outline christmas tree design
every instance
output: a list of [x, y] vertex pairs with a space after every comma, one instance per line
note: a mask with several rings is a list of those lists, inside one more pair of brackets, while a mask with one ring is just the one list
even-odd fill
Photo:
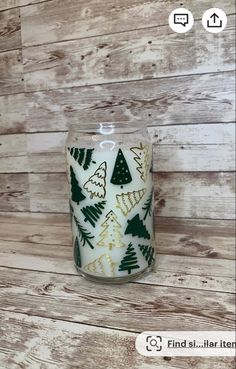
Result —
[[83, 194], [82, 191], [81, 187], [80, 187], [74, 171], [72, 166], [70, 166], [70, 170], [71, 186], [71, 195], [72, 193], [71, 199], [78, 204], [86, 198]]
[[132, 147], [130, 150], [135, 154], [134, 159], [138, 165], [137, 170], [140, 174], [140, 178], [144, 181], [146, 180], [149, 167], [149, 150], [148, 145], [143, 145], [141, 142], [140, 145], [137, 147]]
[[144, 195], [146, 191], [146, 190], [144, 187], [143, 189], [135, 191], [119, 194], [116, 195], [117, 204], [116, 207], [120, 209], [125, 216], [138, 204]]
[[145, 214], [143, 219], [145, 220], [147, 216], [147, 215], [151, 216], [152, 208], [152, 207], [153, 191], [152, 189], [150, 196], [149, 197], [142, 208], [144, 211], [145, 209]]
[[101, 227], [103, 228], [102, 232], [99, 235], [101, 238], [97, 245], [103, 247], [108, 247], [110, 251], [113, 247], [123, 247], [126, 245], [122, 242], [121, 225], [117, 222], [117, 217], [113, 211], [111, 211], [105, 216], [106, 220], [102, 223]]
[[150, 266], [154, 260], [154, 248], [150, 246], [146, 245], [140, 245], [139, 243], [138, 247], [139, 245], [140, 251], [141, 251], [143, 256], [144, 256], [146, 261], [148, 262], [148, 266]]
[[105, 161], [101, 163], [97, 170], [94, 173], [83, 186], [86, 191], [90, 193], [90, 198], [92, 199], [95, 195], [95, 197], [104, 198], [106, 194], [106, 175], [107, 165]]
[[113, 184], [118, 185], [122, 185], [130, 183], [132, 180], [132, 179], [126, 160], [121, 149], [119, 149], [116, 159], [114, 167], [112, 176], [110, 182]]
[[137, 257], [136, 252], [132, 244], [133, 243], [129, 243], [128, 247], [125, 254], [124, 258], [123, 258], [119, 267], [119, 271], [128, 271], [128, 274], [130, 274], [133, 269], [137, 269], [139, 268], [138, 261]]
[[102, 274], [106, 276], [114, 276], [115, 269], [116, 265], [117, 264], [113, 262], [110, 256], [106, 254], [102, 254], [101, 256], [85, 266], [84, 269], [92, 273]]
[[127, 221], [128, 225], [125, 231], [125, 234], [132, 234], [132, 236], [138, 236], [139, 238], [150, 239], [150, 235], [142, 221], [139, 217], [139, 213], [132, 218], [132, 219]]
[[106, 201], [101, 201], [94, 205], [88, 206], [85, 207], [81, 209], [81, 211], [85, 217], [84, 220], [85, 222], [89, 221], [92, 226], [95, 227], [95, 223], [99, 218], [102, 213], [102, 211], [105, 207]]
[[74, 247], [74, 258], [76, 266], [81, 267], [82, 265], [80, 251], [78, 237], [75, 238]]
[[68, 151], [69, 151], [71, 156], [77, 161], [79, 165], [83, 167], [84, 170], [87, 170], [89, 167], [92, 161], [92, 156], [94, 149], [86, 149], [84, 148], [80, 149], [73, 147], [68, 147]]
[[80, 236], [80, 240], [83, 247], [86, 243], [91, 247], [89, 248], [94, 249], [94, 247], [91, 242], [90, 240], [94, 238], [94, 236], [92, 236], [90, 232], [85, 229], [79, 222], [75, 215], [73, 215], [73, 218], [78, 230]]

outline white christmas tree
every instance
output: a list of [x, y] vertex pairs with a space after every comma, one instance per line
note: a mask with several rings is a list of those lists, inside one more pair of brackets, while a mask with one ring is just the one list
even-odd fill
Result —
[[105, 161], [104, 162], [100, 164], [100, 165], [94, 173], [83, 186], [86, 191], [90, 193], [90, 198], [92, 199], [95, 195], [95, 197], [104, 198], [106, 193], [106, 175], [107, 165]]
[[145, 187], [144, 189], [139, 190], [125, 193], [119, 194], [121, 195], [116, 195], [117, 204], [116, 207], [120, 209], [125, 217], [134, 207], [134, 206], [138, 204], [144, 195], [146, 191]]
[[140, 178], [144, 181], [146, 180], [149, 167], [149, 149], [148, 145], [143, 145], [141, 142], [140, 145], [137, 147], [132, 147], [130, 150], [135, 154], [134, 159], [138, 165], [138, 167], [136, 168], [140, 174]]
[[121, 225], [117, 222], [117, 217], [113, 211], [111, 211], [105, 216], [106, 220], [100, 225], [103, 229], [101, 233], [99, 235], [100, 239], [97, 244], [99, 246], [104, 247], [108, 247], [110, 251], [113, 247], [124, 247], [125, 245], [122, 241], [122, 235], [120, 231], [121, 229]]
[[113, 262], [110, 256], [106, 254], [102, 254], [101, 256], [88, 264], [84, 267], [84, 269], [91, 273], [101, 274], [103, 275], [110, 276], [114, 276], [115, 266], [116, 268], [116, 263]]

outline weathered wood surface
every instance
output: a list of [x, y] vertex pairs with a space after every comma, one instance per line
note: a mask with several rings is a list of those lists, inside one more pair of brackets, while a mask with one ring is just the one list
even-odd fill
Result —
[[1, 174], [0, 179], [0, 203], [1, 211], [30, 211], [29, 187], [28, 174], [20, 174], [20, 176], [16, 174], [12, 173], [13, 174]]
[[24, 89], [22, 78], [23, 78], [22, 71], [23, 73], [23, 67], [21, 59], [22, 54], [20, 50], [10, 50], [12, 51], [7, 51], [0, 53], [0, 95], [13, 94], [18, 92], [22, 92]]
[[[22, 30], [22, 41], [24, 46], [73, 39], [95, 36], [125, 31], [150, 27], [160, 26], [168, 24], [168, 18], [169, 14], [174, 8], [179, 7], [179, 2], [172, 0], [165, 1], [165, 7], [161, 1], [150, 2], [145, 0], [121, 0], [117, 3], [111, 0], [105, 2], [90, 0], [92, 1], [80, 2], [80, 7], [77, 0], [72, 0], [68, 3], [57, 0], [56, 0], [21, 8]], [[197, 2], [193, 0], [188, 0], [184, 2], [184, 6], [193, 12], [195, 19], [201, 19], [203, 10], [212, 7], [212, 2], [208, 0], [201, 0]], [[224, 11], [228, 14], [234, 13], [234, 3], [230, 0], [224, 0]], [[213, 6], [222, 8], [222, 1], [216, 0]]]
[[187, 35], [180, 35], [172, 31], [168, 25], [157, 28], [131, 31], [131, 32], [93, 38], [59, 43], [33, 47], [23, 49], [23, 56], [25, 83], [26, 91], [44, 90], [77, 86], [153, 78], [169, 76], [234, 70], [235, 63], [234, 56], [234, 47], [235, 43], [234, 34], [235, 16], [229, 16], [226, 30], [221, 35], [221, 40], [219, 44], [219, 35], [206, 32], [200, 21], [195, 23], [196, 32], [192, 32]]
[[169, 124], [234, 122], [234, 109], [235, 101], [234, 97], [235, 81], [234, 72], [224, 72], [222, 73], [174, 77], [152, 80], [93, 86], [27, 94], [27, 130], [32, 131], [53, 131], [65, 130], [69, 123], [105, 121], [127, 121], [138, 119], [146, 123], [157, 125]]
[[[97, 369], [115, 369], [119, 368], [124, 369], [128, 367], [135, 368], [153, 369], [158, 367], [158, 369], [188, 369], [192, 368], [197, 369], [209, 369], [209, 367], [216, 369], [234, 369], [234, 358], [226, 357], [166, 357], [146, 358], [137, 354], [134, 344], [136, 336], [135, 333], [124, 331], [116, 331], [111, 329], [94, 327], [82, 324], [62, 321], [56, 321], [52, 319], [32, 316], [16, 313], [0, 311], [1, 323], [1, 331], [0, 354], [2, 365], [4, 365], [4, 369], [17, 369], [20, 367], [26, 369], [42, 369], [43, 366], [49, 369], [80, 369], [78, 368], [94, 369], [94, 362]], [[17, 342], [13, 351], [12, 342]], [[69, 346], [69, 350], [64, 349]]]
[[[235, 293], [235, 264], [233, 260], [216, 259], [194, 257], [167, 255], [157, 254], [157, 259], [155, 267], [152, 273], [136, 282], [143, 284], [151, 284], [161, 286], [165, 286], [187, 288], [221, 292], [226, 292]], [[37, 238], [40, 242], [40, 237], [33, 235], [27, 239], [34, 242], [23, 242], [0, 240], [0, 266], [28, 270], [40, 271], [60, 274], [77, 275], [72, 258], [72, 250], [71, 245], [63, 246], [42, 243], [37, 243]], [[1, 234], [1, 238], [8, 238]], [[157, 252], [158, 250], [158, 238], [157, 240]], [[21, 238], [21, 231], [19, 236]]]
[[100, 285], [85, 280], [81, 277], [74, 275], [58, 274], [34, 271], [1, 268], [0, 309], [17, 313], [24, 313], [81, 323], [135, 331], [152, 330], [155, 325], [155, 330], [183, 330], [195, 330], [197, 326], [199, 330], [234, 329], [234, 294], [200, 290], [160, 286], [148, 284], [148, 294], [146, 284], [138, 283], [132, 283], [116, 287], [108, 285]]
[[[206, 173], [202, 172], [164, 173], [160, 172], [155, 174], [155, 178], [156, 188], [155, 195], [156, 215], [167, 217], [209, 218], [216, 219], [234, 219], [235, 215], [235, 178], [234, 173], [216, 172], [212, 172]], [[68, 199], [69, 189], [65, 173], [16, 173], [14, 174], [2, 174], [0, 183], [1, 203], [0, 211], [14, 211], [18, 210], [22, 211], [45, 212], [69, 212]], [[19, 185], [24, 187], [19, 191]]]
[[10, 95], [0, 96], [0, 134], [7, 134], [16, 132], [18, 133], [27, 131], [26, 124], [26, 112], [25, 110], [26, 102], [24, 94], [16, 94]]
[[[235, 224], [234, 220], [212, 220], [156, 217], [156, 233], [157, 249], [159, 253], [173, 255], [205, 257], [215, 259], [229, 259], [234, 260], [235, 250], [234, 246]], [[29, 242], [40, 244], [47, 244], [65, 246], [71, 245], [70, 218], [69, 214], [49, 213], [4, 212], [0, 212], [0, 224], [3, 223], [0, 232], [0, 240], [10, 241]], [[40, 232], [37, 231], [40, 226]]]
[[38, 3], [46, 1], [51, 1], [49, 0], [1, 0], [0, 3], [0, 11], [2, 10], [9, 9], [21, 6], [29, 5], [31, 4]]
[[[154, 171], [158, 172], [189, 171], [233, 171], [235, 168], [235, 123], [229, 123], [227, 124], [202, 124], [196, 125], [176, 126], [150, 127], [149, 130], [154, 146]], [[65, 147], [66, 132], [56, 132], [52, 133], [22, 134], [4, 135], [0, 136], [0, 172], [4, 173], [21, 172], [64, 172], [66, 166], [64, 153]]]
[[[235, 224], [234, 220], [193, 219], [156, 217], [155, 220], [157, 249], [158, 253], [173, 255], [191, 256], [204, 257], [216, 259], [235, 259]], [[1, 227], [0, 236], [1, 240], [25, 242], [29, 242], [66, 246], [71, 245], [70, 218], [69, 214], [51, 213], [6, 212], [0, 212], [0, 223], [6, 223]], [[17, 225], [16, 229], [13, 225], [10, 232], [6, 232], [5, 227], [7, 222], [8, 228], [13, 224]], [[25, 225], [25, 227], [19, 228], [19, 225]], [[40, 233], [36, 227], [40, 227]]]
[[234, 72], [223, 72], [223, 73], [163, 78], [156, 80], [151, 80], [85, 87], [40, 92], [23, 94], [0, 96], [0, 133], [36, 132], [45, 131], [65, 131], [70, 123], [105, 121], [129, 121], [133, 119], [139, 119], [148, 124], [156, 125], [175, 124], [233, 122], [235, 118], [234, 113], [235, 101], [234, 97], [235, 81]]
[[19, 48], [21, 48], [21, 35], [20, 31], [21, 27], [20, 22], [20, 13], [19, 8], [15, 8], [17, 9], [12, 9], [4, 11], [5, 12], [0, 12], [0, 52], [3, 51]]
[[[140, 280], [139, 283], [205, 290], [228, 292], [234, 292], [235, 288], [234, 257], [234, 221], [224, 221], [156, 218], [156, 249], [158, 253], [154, 272]], [[63, 274], [77, 275], [72, 259], [71, 234], [69, 216], [64, 214], [30, 214], [24, 213], [20, 214], [2, 213], [0, 217], [0, 266]]]

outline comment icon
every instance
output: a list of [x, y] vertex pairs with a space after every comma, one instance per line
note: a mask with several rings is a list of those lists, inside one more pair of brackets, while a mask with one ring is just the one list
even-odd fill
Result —
[[175, 32], [180, 33], [185, 33], [189, 31], [192, 27], [194, 23], [194, 19], [192, 14], [188, 9], [182, 8], [177, 8], [172, 11], [169, 16], [169, 25], [171, 29]]
[[180, 24], [184, 26], [184, 27], [188, 24], [189, 20], [189, 18], [188, 14], [174, 14], [174, 23], [176, 24]]

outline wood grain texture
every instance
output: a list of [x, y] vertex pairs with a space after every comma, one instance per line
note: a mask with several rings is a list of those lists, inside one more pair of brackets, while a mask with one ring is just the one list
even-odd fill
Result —
[[[154, 26], [164, 25], [168, 24], [168, 17], [170, 12], [175, 8], [179, 6], [179, 2], [172, 0], [165, 1], [165, 6], [159, 1], [152, 2], [143, 0], [120, 0], [118, 4], [112, 0], [104, 2], [92, 0], [80, 3], [78, 7], [78, 0], [71, 0], [68, 4], [59, 0], [52, 1], [27, 7], [21, 8], [22, 30], [22, 41], [24, 46], [81, 38], [126, 31]], [[202, 15], [202, 9], [207, 9], [212, 7], [212, 2], [208, 0], [201, 0], [197, 2], [192, 0], [188, 0], [184, 2], [184, 6], [192, 11], [196, 19], [201, 19]], [[234, 13], [234, 7], [232, 1], [225, 0], [223, 8], [226, 13], [230, 14]], [[222, 8], [222, 1], [216, 0], [213, 6]]]
[[[117, 331], [110, 329], [94, 327], [86, 325], [33, 316], [23, 314], [0, 311], [1, 323], [1, 333], [2, 339], [0, 343], [0, 353], [3, 369], [16, 369], [20, 367], [24, 367], [24, 369], [40, 369], [44, 366], [48, 369], [54, 369], [60, 367], [60, 369], [76, 369], [80, 368], [93, 369], [96, 361], [96, 369], [117, 369], [117, 367], [124, 369], [128, 367], [135, 369], [141, 368], [146, 369], [153, 369], [158, 367], [158, 369], [188, 369], [192, 368], [199, 369], [209, 369], [210, 366], [215, 369], [234, 369], [234, 358], [226, 357], [164, 357], [146, 358], [137, 354], [134, 346], [136, 335], [135, 333], [123, 331]], [[17, 346], [12, 350], [12, 342], [17, 342]], [[91, 342], [94, 343], [95, 349], [91, 350]], [[64, 349], [69, 346], [69, 350]]]
[[204, 218], [221, 219], [234, 219], [235, 215], [235, 178], [234, 173], [222, 173], [218, 172], [209, 174], [204, 173], [158, 173], [156, 176], [156, 202], [156, 214], [163, 216], [174, 217]]
[[156, 217], [156, 240], [158, 252], [163, 254], [189, 256], [193, 256], [213, 258], [221, 258], [235, 260], [235, 249], [234, 245], [235, 241], [235, 222], [233, 221], [195, 219], [173, 218]]
[[[218, 172], [205, 173], [203, 172], [196, 173], [192, 172], [178, 173], [164, 173], [160, 172], [155, 175], [156, 190], [155, 195], [156, 215], [167, 217], [209, 218], [216, 219], [234, 219], [235, 215], [235, 178], [234, 173]], [[33, 173], [25, 174], [21, 173], [17, 174], [5, 174], [1, 176], [1, 187], [5, 189], [6, 183], [10, 187], [6, 190], [2, 190], [1, 211], [14, 211], [13, 204], [13, 198], [17, 210], [25, 211], [30, 210], [34, 212], [69, 212], [68, 201], [69, 190], [65, 173]], [[24, 185], [24, 191], [17, 190], [23, 181]], [[28, 197], [30, 197], [30, 209], [28, 202]]]
[[216, 72], [228, 70], [234, 70], [235, 61], [234, 16], [229, 16], [227, 25], [227, 29], [221, 33], [221, 39], [219, 43], [219, 35], [206, 32], [200, 21], [195, 23], [195, 31], [180, 35], [170, 29], [169, 25], [151, 29], [135, 31], [83, 40], [71, 41], [27, 48], [23, 48], [23, 55], [25, 82], [26, 91], [44, 90], [77, 86], [144, 79], [157, 78], [168, 76], [199, 73]]
[[[233, 329], [235, 313], [234, 304], [234, 295], [232, 294], [200, 290], [192, 290], [152, 285], [148, 286], [149, 294], [145, 284], [132, 283], [119, 286], [119, 296], [117, 289], [110, 285], [101, 285], [87, 281], [80, 277], [72, 275], [59, 274], [11, 269], [1, 269], [0, 310], [11, 310], [12, 312], [66, 320], [85, 324], [89, 324], [133, 331], [152, 330], [154, 325], [156, 330], [182, 330], [183, 326], [187, 330], [195, 330], [197, 325], [198, 330], [214, 330]], [[40, 298], [40, 306], [38, 302]]]
[[30, 211], [29, 190], [29, 183], [27, 174], [22, 174], [18, 175], [13, 173], [14, 174], [1, 174], [0, 179], [0, 200], [1, 211]]
[[222, 73], [164, 78], [163, 79], [132, 82], [66, 89], [61, 89], [52, 91], [27, 94], [27, 130], [31, 132], [48, 131], [59, 131], [67, 129], [68, 124], [78, 124], [78, 122], [87, 122], [128, 121], [138, 119], [148, 124], [159, 125], [172, 124], [230, 122], [234, 121], [234, 111], [235, 101], [234, 97], [235, 85], [234, 72], [226, 72]]
[[13, 51], [8, 51], [0, 53], [0, 95], [13, 94], [18, 92], [22, 92], [24, 89], [22, 78], [23, 78], [23, 66], [21, 60], [22, 53], [21, 50], [11, 50]]
[[[149, 127], [150, 136], [154, 145], [154, 172], [189, 171], [234, 171], [235, 165], [235, 123], [228, 123], [226, 124], [205, 124], [178, 126]], [[65, 172], [66, 164], [64, 151], [67, 132], [54, 132], [52, 133], [18, 134], [12, 135], [2, 135], [0, 138], [0, 172], [6, 173], [17, 172]]]
[[[157, 253], [155, 269], [151, 273], [134, 283], [149, 284], [163, 286], [177, 287], [222, 292], [234, 293], [235, 289], [235, 284], [234, 261], [221, 259], [215, 260], [211, 258], [202, 258], [186, 256], [162, 255]], [[71, 244], [66, 246], [42, 243], [39, 234], [23, 238], [31, 242], [6, 241], [4, 238], [9, 238], [1, 232], [0, 249], [0, 266], [28, 270], [40, 271], [61, 274], [77, 275], [72, 258], [72, 249]], [[20, 231], [19, 238], [22, 238], [22, 231]], [[158, 250], [158, 241], [157, 243], [157, 252]]]
[[12, 9], [4, 11], [5, 12], [0, 12], [0, 52], [3, 51], [19, 48], [21, 48], [21, 35], [20, 28], [21, 30], [20, 17], [20, 13], [19, 8], [15, 8], [17, 9]]
[[49, 0], [1, 0], [0, 5], [0, 11], [7, 9], [16, 8], [16, 7], [28, 5], [42, 2], [47, 1], [51, 1]]
[[[235, 256], [235, 250], [234, 246], [235, 236], [235, 222], [230, 220], [197, 219], [175, 218], [155, 217], [156, 241], [158, 253], [173, 255], [205, 257], [215, 259], [229, 259], [234, 260]], [[5, 225], [2, 226], [2, 230], [0, 234], [0, 239], [4, 239], [10, 241], [31, 242], [66, 246], [71, 245], [70, 218], [69, 214], [51, 213], [8, 212], [0, 212], [0, 223], [7, 223], [9, 228], [13, 224], [17, 224], [17, 228], [12, 227], [11, 232], [4, 231]], [[19, 233], [19, 225], [25, 225], [21, 229]], [[41, 230], [38, 234], [38, 226]], [[54, 227], [61, 227], [61, 230]]]
[[13, 132], [18, 132], [18, 133], [27, 131], [25, 116], [26, 115], [25, 106], [26, 102], [24, 94], [15, 94], [13, 95], [0, 96], [0, 134], [9, 134]]
[[[233, 173], [216, 173], [218, 172], [206, 173], [159, 173], [155, 175], [156, 191], [156, 214], [163, 216], [174, 217], [206, 218], [221, 219], [232, 219], [235, 215], [234, 196], [235, 186]], [[29, 174], [30, 190], [31, 211], [52, 212], [68, 212], [68, 186], [65, 174], [33, 174]], [[48, 191], [49, 188], [53, 190]]]

